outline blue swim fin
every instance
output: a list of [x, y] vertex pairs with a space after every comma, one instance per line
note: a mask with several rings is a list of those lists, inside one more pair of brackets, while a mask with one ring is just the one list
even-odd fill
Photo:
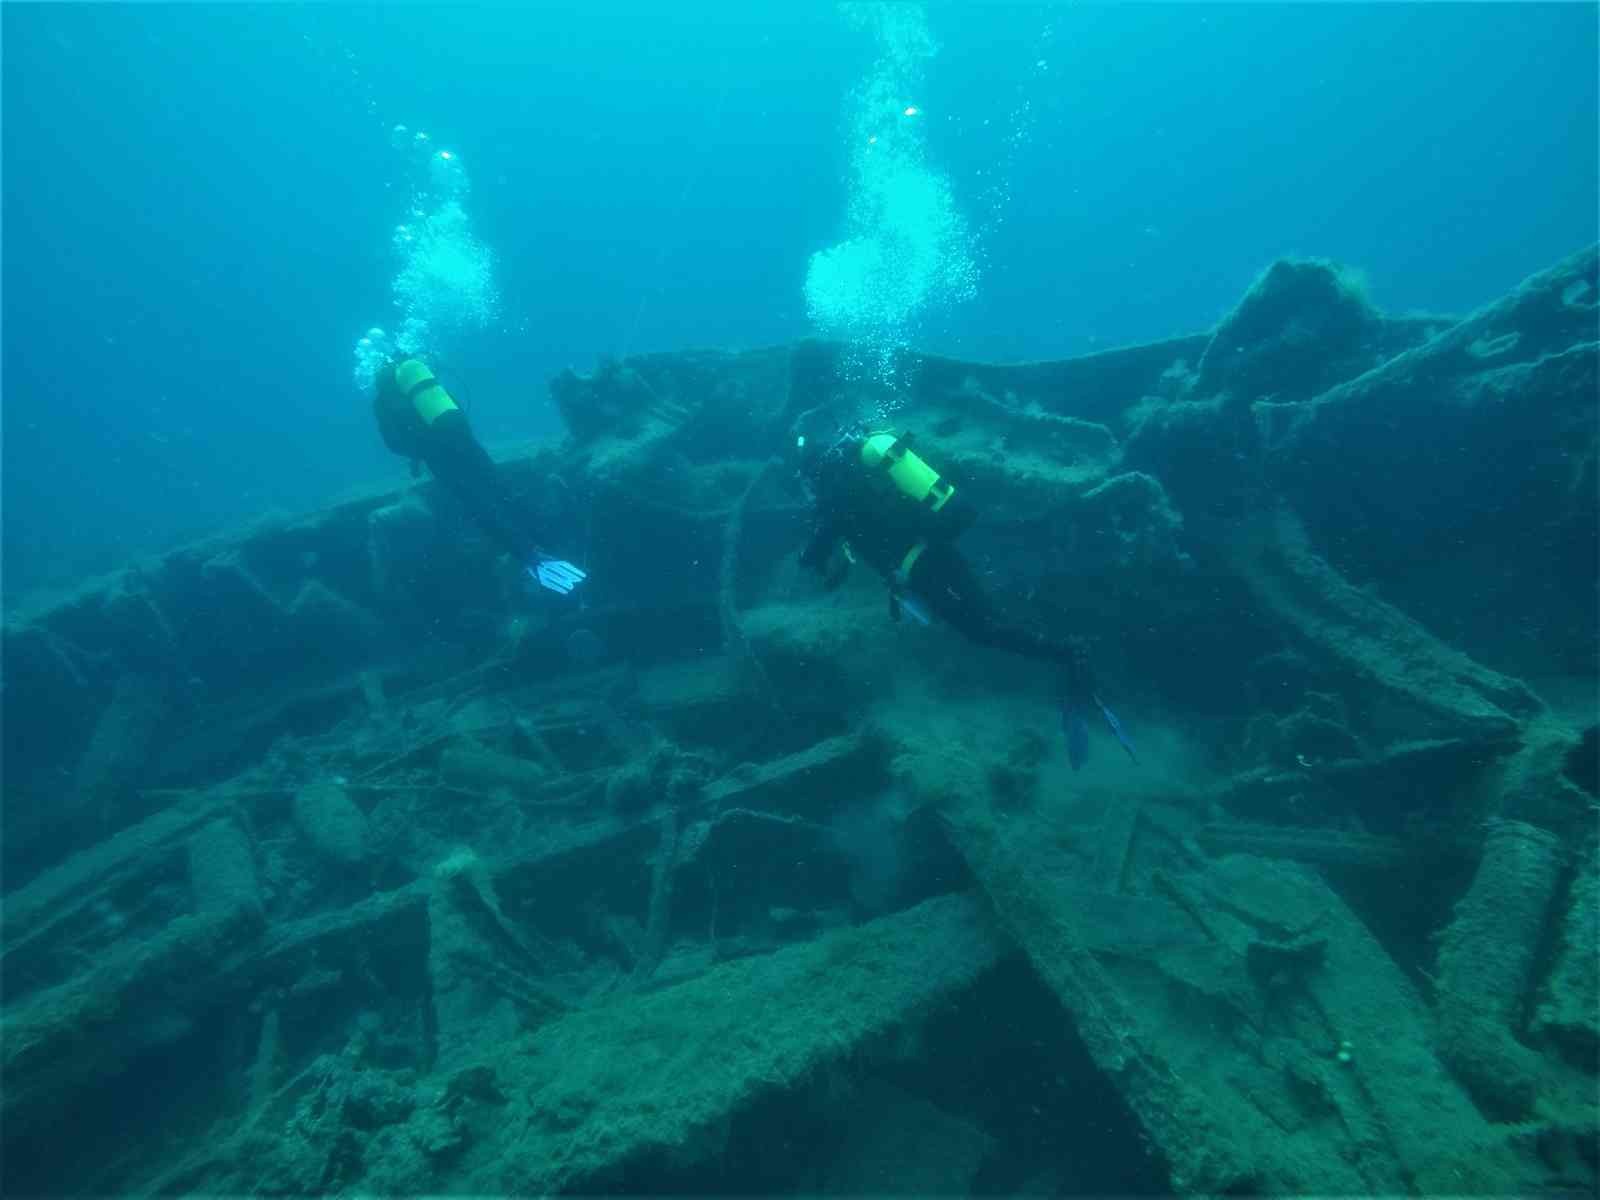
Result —
[[921, 599], [910, 592], [902, 589], [891, 589], [889, 593], [889, 607], [891, 621], [899, 622], [903, 614], [920, 626], [928, 626], [932, 623], [928, 612]]
[[1088, 726], [1081, 709], [1070, 699], [1063, 702], [1062, 711], [1064, 729], [1066, 734], [1069, 763], [1073, 771], [1079, 770], [1088, 757], [1089, 739]]
[[1095, 704], [1099, 709], [1113, 735], [1124, 749], [1132, 761], [1138, 762], [1134, 747], [1121, 722], [1096, 694], [1093, 698]]

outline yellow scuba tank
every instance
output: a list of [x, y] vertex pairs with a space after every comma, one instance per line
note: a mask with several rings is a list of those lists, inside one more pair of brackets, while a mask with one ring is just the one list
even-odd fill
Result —
[[885, 468], [896, 487], [903, 495], [935, 512], [940, 511], [955, 494], [954, 486], [941, 478], [937, 472], [908, 447], [905, 437], [886, 431], [869, 434], [864, 441], [860, 451], [861, 462], [870, 469]]
[[403, 361], [395, 367], [395, 381], [401, 393], [409, 399], [418, 415], [429, 426], [444, 413], [457, 408], [455, 401], [436, 379], [430, 369], [419, 360], [412, 358]]

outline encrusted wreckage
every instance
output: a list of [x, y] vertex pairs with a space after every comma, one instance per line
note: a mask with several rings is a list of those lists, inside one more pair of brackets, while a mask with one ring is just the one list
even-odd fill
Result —
[[[3, 1133], [10, 1190], [59, 1194], [546, 1193], [601, 1191], [1491, 1193], [1596, 1185], [1596, 675], [1596, 250], [1589, 248], [1467, 319], [1385, 317], [1330, 263], [1277, 263], [1213, 332], [1061, 362], [996, 367], [907, 354], [895, 398], [847, 381], [834, 344], [638, 357], [553, 383], [572, 436], [502, 464], [531, 507], [585, 530], [591, 597], [583, 606], [524, 594], [443, 497], [425, 483], [193, 545], [9, 616], [4, 633]], [[780, 455], [798, 413], [890, 406], [985, 510], [965, 543], [1018, 610], [1095, 636], [1100, 673], [1141, 740], [1141, 766], [1104, 751], [1079, 775], [1066, 769], [1049, 677], [933, 630], [888, 624], [874, 580], [823, 595], [796, 573], [805, 510]]]

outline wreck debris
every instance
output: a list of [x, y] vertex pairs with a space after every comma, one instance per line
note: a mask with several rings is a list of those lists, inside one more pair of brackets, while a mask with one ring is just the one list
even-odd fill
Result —
[[1532, 982], [1532, 968], [1563, 867], [1558, 842], [1550, 833], [1520, 822], [1500, 820], [1491, 824], [1473, 883], [1458, 905], [1440, 943], [1437, 979], [1441, 1050], [1484, 1107], [1500, 1120], [1524, 1119], [1531, 1113], [1541, 1072], [1536, 1055], [1517, 1041]]
[[[510, 484], [555, 506], [582, 496], [617, 596], [581, 619], [612, 651], [603, 671], [570, 662], [568, 615], [530, 605], [427, 484], [181, 549], [6, 624], [9, 881], [1, 949], [8, 1164], [26, 1138], [33, 1183], [85, 1194], [691, 1190], [874, 1190], [894, 1155], [915, 1155], [914, 1186], [942, 1192], [993, 1186], [1019, 1135], [1004, 1116], [949, 1107], [950, 1066], [926, 1048], [932, 1022], [957, 1044], [1027, 1006], [1064, 1044], [1056, 1088], [1101, 1088], [1104, 1134], [1150, 1144], [1162, 1185], [1184, 1191], [1507, 1192], [1531, 1188], [1545, 1168], [1583, 1180], [1595, 1065], [1592, 711], [1576, 726], [1536, 668], [1578, 660], [1593, 640], [1558, 589], [1529, 593], [1528, 625], [1551, 630], [1556, 649], [1519, 658], [1393, 569], [1405, 527], [1341, 544], [1330, 474], [1391, 498], [1404, 481], [1383, 459], [1459, 405], [1468, 439], [1541, 419], [1490, 491], [1541, 475], [1536, 499], [1575, 540], [1594, 523], [1573, 501], [1592, 479], [1595, 437], [1573, 421], [1593, 375], [1591, 251], [1465, 322], [1384, 316], [1330, 263], [1272, 267], [1216, 332], [1062, 362], [998, 366], [907, 354], [902, 418], [987, 505], [972, 541], [987, 570], [1028, 583], [1002, 594], [1102, 634], [1102, 668], [1151, 732], [1137, 773], [1067, 773], [1047, 680], [936, 631], [886, 630], [872, 580], [822, 600], [797, 584], [791, 558], [804, 509], [770, 459], [797, 410], [872, 400], [834, 377], [838, 346], [639, 357], [555, 384], [572, 440], [502, 464]], [[199, 1111], [128, 1114], [130, 1157], [90, 1163], [50, 1132], [108, 1088], [133, 1086], [134, 1063], [182, 1072]], [[1357, 915], [1400, 870], [1441, 882], [1429, 929], [1368, 931]], [[830, 1152], [738, 1175], [757, 1130], [810, 1113]], [[48, 821], [93, 810], [80, 844], [52, 834]], [[1068, 1143], [1027, 1178], [1063, 1187]], [[1507, 571], [1535, 572], [1540, 552], [1509, 546]], [[1460, 468], [1420, 455], [1417, 487]], [[1359, 435], [1387, 412], [1396, 443]], [[1416, 948], [1442, 934], [1436, 973]]]
[[[1006, 927], [1061, 998], [1097, 1064], [1113, 1081], [1166, 1160], [1176, 1190], [1209, 1193], [1245, 1186], [1279, 1193], [1334, 1186], [1362, 1192], [1433, 1191], [1464, 1177], [1490, 1187], [1518, 1176], [1515, 1160], [1428, 1051], [1428, 1020], [1418, 999], [1364, 929], [1324, 884], [1296, 868], [1236, 855], [1201, 873], [1167, 879], [1187, 912], [1205, 915], [1204, 941], [1131, 958], [1099, 951], [1071, 890], [1037, 848], [1038, 837], [1007, 837], [966, 816], [952, 821], [952, 829]], [[1315, 929], [1315, 955], [1276, 954], [1285, 965], [1262, 972], [1263, 946], [1287, 946]], [[1418, 1130], [1413, 1114], [1419, 1087], [1441, 1124]], [[1333, 1053], [1346, 1043], [1362, 1049], [1353, 1061], [1359, 1084]], [[1310, 1147], [1346, 1146], [1332, 1163]]]
[[824, 1068], [918, 1022], [998, 960], [1005, 950], [980, 906], [967, 897], [953, 896], [768, 956], [726, 964], [687, 984], [570, 1015], [536, 1032], [513, 1060], [512, 1104], [499, 1128], [517, 1133], [476, 1147], [464, 1182], [482, 1191], [589, 1191], [644, 1155], [657, 1154], [683, 1164], [713, 1154], [737, 1111], [765, 1094], [792, 1088]]
[[337, 782], [324, 781], [298, 789], [293, 796], [293, 811], [296, 824], [315, 849], [339, 867], [349, 867], [362, 863], [367, 857], [367, 820], [365, 814], [355, 805], [346, 789]]
[[503, 912], [491, 874], [473, 852], [461, 848], [435, 867], [435, 883], [428, 900], [428, 960], [433, 1028], [433, 1065], [439, 1070], [454, 1070], [467, 1063], [482, 1045], [509, 1039], [531, 1022], [565, 1011], [569, 1006], [547, 981], [555, 965], [548, 947], [538, 946]]
[[1198, 843], [1212, 854], [1245, 853], [1309, 864], [1337, 864], [1377, 869], [1397, 867], [1405, 862], [1416, 852], [1400, 839], [1356, 833], [1348, 830], [1239, 823], [1205, 825], [1194, 834]]
[[1595, 952], [1600, 943], [1600, 855], [1591, 850], [1582, 860], [1572, 882], [1557, 953], [1534, 1010], [1530, 1033], [1554, 1042], [1577, 1064], [1592, 1072], [1600, 1060], [1600, 956]]
[[237, 818], [230, 814], [207, 824], [189, 839], [187, 849], [188, 869], [194, 909], [199, 915], [242, 916], [254, 921], [261, 921], [265, 908], [255, 857], [255, 849]]
[[1247, 539], [1242, 537], [1234, 549], [1236, 569], [1261, 604], [1315, 652], [1335, 658], [1354, 678], [1416, 711], [1424, 720], [1423, 735], [1465, 736], [1478, 741], [1504, 741], [1515, 736], [1518, 721], [1540, 712], [1544, 705], [1525, 685], [1478, 664], [1459, 651], [1444, 645], [1402, 612], [1345, 580], [1311, 549], [1300, 523], [1285, 509], [1256, 522]]
[[1195, 390], [1202, 394], [1225, 394], [1236, 405], [1271, 396], [1279, 402], [1308, 399], [1368, 368], [1385, 352], [1392, 354], [1404, 346], [1390, 332], [1398, 323], [1385, 323], [1370, 304], [1358, 274], [1326, 259], [1276, 261], [1257, 278], [1231, 313], [1219, 324], [1198, 363]]
[[169, 709], [166, 685], [160, 680], [130, 674], [120, 679], [97, 724], [89, 745], [79, 762], [73, 789], [73, 805], [80, 823], [80, 834], [111, 830], [121, 824], [117, 807], [137, 781], [140, 764], [148, 758]]

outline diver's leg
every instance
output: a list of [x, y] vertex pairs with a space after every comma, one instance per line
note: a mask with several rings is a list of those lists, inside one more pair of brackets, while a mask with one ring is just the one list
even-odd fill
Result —
[[463, 415], [458, 412], [447, 412], [439, 417], [430, 428], [427, 462], [434, 474], [460, 501], [483, 530], [505, 551], [524, 564], [532, 556], [535, 546], [531, 533], [505, 490], [496, 464], [472, 434]]
[[1054, 639], [1036, 630], [1007, 622], [998, 616], [984, 586], [964, 556], [950, 543], [932, 543], [914, 564], [909, 582], [910, 589], [924, 600], [936, 615], [976, 644], [1063, 667], [1063, 685], [1073, 692], [1089, 693], [1094, 687], [1085, 640], [1077, 637]]
[[1086, 644], [1082, 638], [1051, 639], [1038, 632], [1003, 622], [996, 616], [988, 596], [972, 568], [954, 547], [946, 543], [928, 547], [913, 566], [908, 585], [935, 613], [974, 643], [1058, 666], [1063, 723], [1067, 733], [1069, 762], [1075, 771], [1084, 763], [1088, 747], [1087, 715], [1097, 710], [1131, 759], [1135, 757], [1133, 745], [1115, 714], [1099, 699]]
[[991, 600], [973, 568], [953, 545], [941, 542], [929, 545], [913, 566], [909, 583], [910, 590], [925, 601], [932, 612], [976, 644], [1046, 661], [1070, 662], [1074, 654], [1069, 644], [1055, 642], [1034, 631], [1002, 622], [995, 613]]

